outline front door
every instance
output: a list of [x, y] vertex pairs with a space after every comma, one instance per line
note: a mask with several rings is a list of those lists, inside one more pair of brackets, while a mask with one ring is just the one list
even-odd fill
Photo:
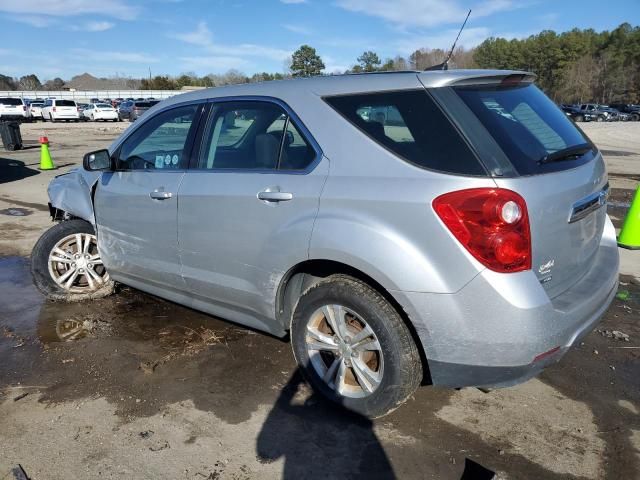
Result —
[[280, 105], [271, 102], [235, 101], [215, 104], [202, 135], [201, 150], [181, 184], [178, 220], [178, 237], [184, 277], [190, 292], [204, 302], [210, 302], [212, 312], [254, 327], [273, 331], [277, 326], [273, 324], [275, 292], [282, 276], [288, 268], [308, 258], [308, 247], [313, 225], [318, 209], [320, 193], [328, 171], [328, 160], [322, 158], [318, 148], [312, 145], [310, 138]]
[[180, 273], [180, 261], [177, 251], [177, 222], [178, 190], [189, 160], [196, 120], [202, 107], [198, 105], [189, 105], [171, 109], [155, 115], [138, 128], [127, 138], [116, 152], [116, 171], [103, 173], [98, 183], [95, 195], [95, 211], [99, 246], [104, 263], [113, 279], [135, 284], [143, 283], [149, 286], [183, 290], [184, 285]]

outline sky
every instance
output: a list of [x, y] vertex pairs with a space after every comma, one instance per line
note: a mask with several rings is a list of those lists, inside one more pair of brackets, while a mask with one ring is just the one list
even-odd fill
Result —
[[43, 81], [59, 76], [65, 80], [85, 72], [101, 77], [126, 76], [137, 78], [153, 75], [178, 75], [189, 71], [201, 75], [236, 69], [248, 75], [258, 72], [284, 72], [287, 58], [303, 43], [315, 48], [324, 61], [327, 74], [352, 67], [363, 50], [373, 50], [382, 58], [406, 55], [419, 48], [449, 48], [469, 8], [474, 11], [458, 44], [471, 48], [489, 37], [524, 38], [545, 29], [564, 31], [577, 27], [609, 31], [625, 21], [637, 26], [640, 22], [640, 0], [259, 0], [0, 0], [0, 74], [17, 77], [34, 72]]

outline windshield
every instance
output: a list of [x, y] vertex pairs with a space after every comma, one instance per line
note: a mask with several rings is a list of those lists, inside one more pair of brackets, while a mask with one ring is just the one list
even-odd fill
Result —
[[[533, 85], [487, 87], [486, 86], [458, 87], [454, 89], [457, 93], [477, 117], [505, 153], [520, 175], [530, 175], [574, 168], [591, 160], [594, 156], [595, 148], [587, 149], [580, 156], [552, 155], [557, 152], [568, 150], [591, 143], [588, 139], [546, 95]], [[554, 158], [558, 161], [549, 162], [548, 158]]]
[[22, 100], [18, 98], [0, 98], [0, 104], [9, 105], [14, 105], [14, 106], [18, 105], [22, 105]]

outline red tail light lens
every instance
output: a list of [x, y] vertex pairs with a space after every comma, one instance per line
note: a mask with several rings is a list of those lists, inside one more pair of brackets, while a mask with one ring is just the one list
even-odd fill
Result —
[[531, 266], [531, 240], [528, 214], [525, 201], [521, 196], [510, 190], [495, 188], [480, 188], [451, 192], [438, 197], [433, 202], [433, 209], [458, 241], [478, 260], [488, 268], [497, 272], [508, 273], [529, 270]]
[[56, 112], [56, 107], [54, 107], [56, 106], [52, 107], [52, 111], [55, 112]]

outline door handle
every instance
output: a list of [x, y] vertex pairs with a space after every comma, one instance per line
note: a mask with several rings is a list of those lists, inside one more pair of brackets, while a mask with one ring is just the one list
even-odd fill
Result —
[[173, 196], [171, 192], [166, 192], [162, 190], [155, 190], [149, 193], [150, 198], [160, 200], [169, 199]]
[[258, 199], [269, 202], [275, 202], [288, 201], [293, 199], [293, 193], [274, 191], [262, 191], [258, 193]]

